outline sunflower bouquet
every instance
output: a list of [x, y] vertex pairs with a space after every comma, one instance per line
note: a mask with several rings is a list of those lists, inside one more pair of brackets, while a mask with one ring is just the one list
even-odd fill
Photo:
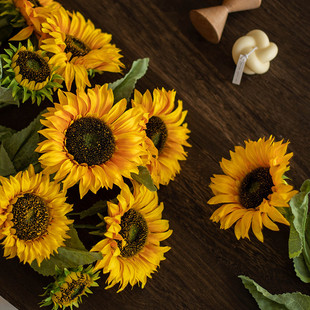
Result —
[[[128, 284], [145, 286], [148, 279], [157, 269], [170, 247], [160, 244], [172, 234], [168, 220], [162, 219], [163, 203], [159, 201], [157, 191], [161, 185], [168, 185], [181, 170], [180, 161], [186, 160], [187, 154], [184, 148], [191, 145], [187, 142], [190, 132], [185, 121], [186, 113], [181, 100], [175, 103], [176, 92], [172, 90], [157, 89], [143, 93], [135, 89], [136, 81], [146, 73], [149, 59], [139, 59], [133, 63], [130, 70], [120, 79], [101, 85], [92, 85], [93, 76], [107, 72], [120, 73], [125, 67], [121, 60], [120, 50], [111, 41], [113, 37], [97, 28], [79, 12], [70, 12], [54, 0], [0, 0], [1, 40], [0, 109], [13, 104], [17, 114], [20, 105], [30, 102], [45, 108], [30, 125], [19, 132], [0, 125], [0, 235], [5, 257], [10, 258], [16, 257], [42, 275], [55, 278], [46, 288], [41, 306], [50, 306], [54, 309], [78, 306], [84, 296], [91, 292], [91, 287], [98, 286], [100, 271], [108, 275], [106, 289], [118, 285], [121, 292]], [[71, 188], [78, 189], [80, 201], [90, 192], [99, 197], [96, 203], [81, 211], [69, 202]], [[88, 235], [94, 238], [84, 244], [80, 238], [78, 229], [86, 227], [91, 230]], [[115, 194], [111, 199], [103, 199], [105, 191]], [[92, 218], [92, 224], [80, 224], [79, 220]]]

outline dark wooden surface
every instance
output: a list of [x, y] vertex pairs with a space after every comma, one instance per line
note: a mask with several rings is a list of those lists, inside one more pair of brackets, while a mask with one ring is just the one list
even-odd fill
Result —
[[[189, 155], [187, 161], [182, 163], [182, 173], [166, 187], [160, 187], [159, 196], [165, 205], [163, 217], [169, 220], [174, 233], [164, 244], [172, 247], [159, 269], [143, 290], [137, 286], [117, 294], [115, 289], [104, 290], [106, 276], [102, 275], [99, 288], [93, 290], [94, 294], [85, 300], [79, 309], [129, 309], [173, 309], [214, 309], [241, 310], [258, 309], [256, 303], [237, 277], [242, 274], [249, 276], [272, 293], [280, 293], [298, 291], [310, 295], [310, 286], [301, 282], [295, 275], [292, 262], [288, 257], [288, 240], [289, 228], [282, 225], [279, 233], [264, 230], [265, 242], [261, 243], [255, 239], [237, 241], [232, 230], [224, 231], [208, 219], [216, 207], [206, 204], [212, 193], [208, 187], [212, 174], [221, 173], [219, 162], [222, 157], [229, 158], [229, 151], [236, 145], [244, 145], [244, 140], [273, 135], [278, 139], [290, 140], [289, 151], [294, 152], [289, 175], [294, 186], [298, 189], [304, 180], [310, 177], [310, 103], [309, 80], [310, 4], [305, 0], [287, 1], [262, 1], [262, 6], [255, 10], [229, 14], [220, 44], [214, 45], [205, 41], [193, 27], [189, 18], [189, 10], [216, 5], [222, 1], [195, 0], [146, 1], [136, 0], [103, 0], [62, 0], [62, 4], [69, 10], [77, 10], [93, 21], [96, 26], [113, 35], [113, 41], [122, 51], [127, 69], [136, 58], [150, 57], [150, 65], [147, 74], [138, 82], [137, 87], [141, 92], [157, 87], [176, 90], [178, 99], [182, 99], [188, 112], [187, 121], [191, 130]], [[271, 40], [278, 45], [279, 55], [272, 61], [270, 70], [265, 75], [244, 76], [240, 86], [233, 85], [231, 81], [235, 67], [231, 55], [232, 46], [237, 38], [256, 28], [265, 31]], [[21, 310], [39, 309], [38, 304], [43, 287], [52, 280], [36, 273], [28, 266], [20, 264], [17, 259], [6, 260], [0, 257], [0, 294]], [[45, 105], [39, 108], [30, 104], [25, 104], [19, 109], [11, 106], [0, 111], [0, 124], [20, 129], [27, 125]], [[70, 199], [78, 205], [86, 205], [95, 197], [88, 195], [80, 202], [73, 188]], [[92, 81], [99, 83], [110, 82], [120, 76], [104, 74]]]

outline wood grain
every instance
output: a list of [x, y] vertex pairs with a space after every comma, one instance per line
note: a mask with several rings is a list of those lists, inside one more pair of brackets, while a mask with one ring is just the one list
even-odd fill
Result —
[[[289, 151], [294, 153], [289, 174], [293, 185], [298, 189], [304, 180], [310, 176], [309, 156], [310, 152], [310, 114], [309, 69], [310, 36], [309, 32], [310, 8], [306, 1], [263, 1], [259, 9], [229, 14], [220, 43], [215, 45], [205, 41], [190, 23], [189, 10], [218, 5], [222, 1], [156, 0], [148, 2], [137, 0], [102, 1], [62, 0], [61, 2], [67, 9], [80, 11], [86, 17], [91, 19], [97, 27], [113, 35], [113, 41], [122, 51], [127, 69], [136, 58], [150, 57], [149, 71], [135, 86], [142, 92], [156, 88], [174, 89], [188, 111], [187, 122], [191, 131], [190, 141], [192, 148], [188, 149], [188, 160], [182, 163], [182, 172], [168, 186], [159, 188], [159, 196], [165, 207], [162, 218], [169, 219], [173, 234], [164, 244], [172, 247], [160, 268], [143, 290], [138, 287], [128, 288], [117, 295], [116, 289], [104, 290], [106, 276], [102, 275], [99, 288], [94, 289], [94, 295], [84, 300], [80, 310], [109, 309], [155, 309], [181, 309], [241, 310], [258, 309], [256, 303], [237, 277], [242, 274], [249, 276], [272, 293], [280, 293], [298, 291], [310, 295], [310, 286], [301, 282], [295, 275], [292, 262], [288, 257], [288, 227], [282, 225], [279, 232], [264, 230], [265, 242], [261, 243], [255, 239], [237, 241], [232, 230], [224, 231], [208, 219], [216, 207], [206, 204], [212, 195], [209, 186], [211, 176], [215, 173], [221, 173], [219, 162], [222, 157], [229, 158], [229, 151], [236, 145], [244, 145], [244, 140], [273, 135], [279, 140], [290, 140]], [[232, 46], [236, 39], [254, 29], [262, 29], [278, 45], [279, 54], [271, 63], [270, 69], [265, 75], [243, 76], [241, 86], [235, 86], [231, 82], [235, 67], [231, 55]], [[0, 294], [20, 310], [38, 309], [39, 295], [51, 279], [40, 276], [30, 268], [19, 263], [17, 259], [7, 260], [0, 258]], [[20, 129], [27, 125], [45, 105], [39, 107], [25, 103], [21, 108], [7, 107], [0, 112], [0, 124]], [[69, 200], [81, 208], [97, 198], [89, 194], [80, 202], [75, 188], [69, 192]], [[104, 74], [91, 81], [100, 84], [118, 79], [118, 75]]]

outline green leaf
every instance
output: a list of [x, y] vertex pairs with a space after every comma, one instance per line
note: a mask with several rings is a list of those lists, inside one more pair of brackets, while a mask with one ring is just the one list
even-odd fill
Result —
[[287, 214], [287, 218], [290, 223], [289, 250], [289, 257], [293, 258], [295, 271], [297, 276], [304, 282], [309, 283], [310, 281], [310, 249], [309, 245], [310, 239], [310, 220], [308, 216], [308, 208], [309, 200], [308, 196], [310, 192], [310, 180], [306, 180], [301, 187], [300, 192], [291, 199], [290, 204], [290, 210]]
[[293, 258], [294, 266], [294, 267], [296, 274], [303, 282], [308, 283], [310, 282], [310, 272], [308, 269], [303, 255], [301, 255]]
[[74, 225], [70, 225], [70, 229], [68, 233], [66, 234], [70, 236], [70, 239], [67, 239], [65, 243], [66, 247], [72, 248], [80, 250], [86, 250], [85, 246], [84, 245], [80, 239], [79, 240], [78, 234], [76, 230], [73, 226]]
[[8, 105], [15, 105], [19, 106], [19, 102], [18, 100], [13, 98], [12, 90], [9, 88], [1, 87], [0, 85], [0, 108], [4, 107]]
[[300, 192], [293, 197], [290, 202], [290, 208], [293, 216], [288, 219], [293, 225], [294, 229], [292, 232], [292, 240], [289, 239], [289, 254], [290, 258], [296, 257], [301, 253], [302, 249], [302, 243], [305, 236], [305, 231], [307, 218], [308, 208], [308, 201], [309, 203], [308, 195], [310, 192], [310, 180], [306, 180], [301, 187]]
[[132, 66], [129, 72], [121, 79], [109, 84], [109, 88], [111, 88], [112, 89], [114, 94], [115, 102], [117, 102], [125, 97], [128, 101], [135, 87], [137, 80], [144, 76], [148, 68], [149, 58], [145, 58], [143, 59], [139, 59], [133, 62]]
[[143, 166], [138, 166], [139, 170], [139, 174], [131, 173], [132, 178], [144, 185], [151, 191], [156, 191], [157, 189], [154, 184], [150, 174], [147, 168]]
[[16, 131], [10, 128], [3, 126], [0, 125], [0, 142], [5, 139], [9, 137], [14, 133], [16, 132]]
[[2, 60], [0, 56], [0, 79], [2, 79], [3, 73], [3, 69]]
[[6, 177], [12, 174], [16, 174], [16, 171], [12, 162], [3, 146], [4, 145], [1, 145], [0, 150], [0, 175]]
[[31, 164], [36, 164], [38, 161], [39, 154], [35, 152], [35, 148], [36, 148], [39, 141], [39, 136], [38, 131], [44, 127], [40, 122], [41, 113], [37, 118], [24, 129], [13, 134], [10, 137], [3, 140], [3, 145], [15, 167], [17, 171], [25, 170]]
[[79, 250], [66, 247], [60, 247], [58, 250], [58, 254], [51, 256], [49, 260], [44, 260], [39, 267], [35, 260], [30, 266], [36, 271], [44, 276], [52, 276], [56, 274], [55, 267], [57, 266], [62, 269], [65, 268], [74, 268], [79, 266], [93, 263], [95, 261], [102, 259], [102, 254], [99, 252], [90, 252], [83, 250]]
[[43, 260], [39, 268], [36, 260], [32, 262], [31, 267], [36, 271], [41, 274], [45, 276], [52, 276], [56, 274], [56, 266], [61, 269], [68, 268], [72, 268], [93, 263], [95, 261], [102, 259], [102, 254], [99, 252], [90, 252], [86, 250], [83, 244], [78, 237], [76, 230], [72, 226], [68, 234], [72, 237], [65, 242], [65, 247], [58, 247], [58, 253], [53, 255], [48, 259]]
[[256, 283], [256, 282], [249, 278], [241, 275], [240, 277], [244, 285], [249, 291], [256, 301], [258, 305], [261, 310], [306, 310], [310, 309], [310, 296], [302, 294], [299, 292], [281, 294], [277, 295], [273, 295], [263, 288]]
[[83, 210], [80, 214], [80, 219], [82, 219], [89, 216], [92, 216], [98, 213], [105, 212], [107, 209], [107, 202], [102, 200], [100, 200], [93, 204], [93, 206], [86, 210]]

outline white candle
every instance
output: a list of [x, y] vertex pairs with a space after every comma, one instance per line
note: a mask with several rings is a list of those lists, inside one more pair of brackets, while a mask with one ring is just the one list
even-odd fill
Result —
[[263, 31], [255, 29], [251, 31], [244, 36], [239, 38], [234, 44], [232, 50], [232, 56], [235, 63], [237, 64], [240, 55], [248, 55], [243, 72], [249, 74], [262, 74], [268, 71], [270, 65], [270, 61], [275, 58], [278, 52], [277, 44], [270, 42], [268, 37]]

